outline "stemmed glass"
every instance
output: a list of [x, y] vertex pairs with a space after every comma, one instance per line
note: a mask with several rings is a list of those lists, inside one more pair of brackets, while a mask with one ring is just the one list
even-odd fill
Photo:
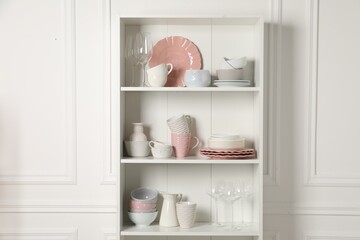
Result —
[[243, 182], [241, 184], [241, 189], [240, 193], [241, 199], [241, 211], [242, 215], [241, 226], [245, 226], [248, 224], [245, 224], [244, 219], [244, 201], [247, 199], [251, 198], [253, 195], [252, 189], [250, 185]]
[[143, 33], [140, 32], [136, 33], [134, 45], [135, 55], [137, 62], [143, 66], [143, 80], [141, 86], [145, 87], [146, 85], [145, 81], [146, 77], [146, 73], [145, 70], [146, 64], [151, 54], [151, 51], [153, 46], [151, 38], [150, 33], [146, 32]]
[[224, 194], [221, 196], [224, 201], [230, 202], [231, 206], [231, 228], [234, 229], [240, 229], [240, 227], [234, 227], [234, 205], [235, 201], [236, 201], [242, 198], [242, 197], [237, 190], [236, 186], [232, 182], [228, 182], [226, 186]]
[[130, 86], [135, 86], [135, 67], [137, 63], [136, 55], [135, 54], [134, 37], [130, 35], [129, 34], [126, 38], [125, 47], [125, 59], [129, 61], [131, 63], [132, 71]]
[[218, 182], [215, 186], [211, 186], [211, 189], [206, 193], [215, 200], [215, 222], [216, 226], [220, 227], [223, 226], [219, 223], [218, 218], [218, 201], [222, 196], [224, 193], [224, 186], [225, 188], [224, 182]]

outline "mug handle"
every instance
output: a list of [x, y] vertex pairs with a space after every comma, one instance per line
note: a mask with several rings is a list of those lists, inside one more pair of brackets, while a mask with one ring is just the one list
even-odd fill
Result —
[[182, 194], [177, 194], [177, 200], [179, 203], [182, 199]]
[[190, 127], [192, 122], [191, 117], [192, 116], [186, 115], [185, 114], [185, 118], [187, 122], [189, 127]]
[[170, 69], [169, 69], [167, 74], [169, 75], [172, 71], [173, 69], [173, 65], [170, 63], [169, 63], [166, 64], [168, 68], [170, 65]]
[[[150, 141], [148, 145], [149, 145], [150, 148], [154, 148], [155, 144], [155, 142], [154, 141]], [[151, 145], [152, 143], [153, 145], [154, 146]]]
[[198, 146], [200, 142], [199, 139], [195, 136], [191, 137], [196, 140], [196, 144], [190, 149], [192, 150]]

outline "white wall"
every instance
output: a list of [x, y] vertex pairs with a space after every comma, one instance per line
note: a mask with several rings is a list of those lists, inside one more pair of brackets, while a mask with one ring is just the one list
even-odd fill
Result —
[[359, 0], [233, 0], [223, 1], [215, 0], [153, 1], [95, 0], [0, 0], [0, 206], [0, 239], [87, 239], [115, 239], [116, 217], [115, 160], [110, 153], [111, 140], [110, 111], [110, 20], [115, 21], [117, 14], [136, 15], [220, 15], [263, 15], [267, 23], [267, 58], [266, 80], [268, 84], [268, 158], [265, 164], [265, 239], [349, 240], [360, 239], [360, 194], [359, 155], [356, 151], [359, 133], [357, 101], [359, 103], [357, 66], [358, 46], [360, 31], [358, 27], [360, 6]]
[[116, 224], [116, 178], [110, 154], [110, 113], [109, 109], [110, 95], [109, 51], [110, 27], [110, 1], [92, 0], [1, 0], [0, 5], [0, 175], [0, 239], [81, 239], [94, 240], [115, 238]]

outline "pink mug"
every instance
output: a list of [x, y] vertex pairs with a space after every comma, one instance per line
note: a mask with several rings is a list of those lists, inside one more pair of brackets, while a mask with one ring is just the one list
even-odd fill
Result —
[[[176, 158], [183, 158], [187, 156], [189, 152], [198, 146], [199, 144], [200, 143], [198, 138], [194, 136], [191, 135], [191, 133], [172, 133], [171, 136], [171, 142], [174, 147], [174, 150]], [[197, 140], [196, 141], [195, 145], [192, 147], [191, 148], [192, 140], [193, 139]]]

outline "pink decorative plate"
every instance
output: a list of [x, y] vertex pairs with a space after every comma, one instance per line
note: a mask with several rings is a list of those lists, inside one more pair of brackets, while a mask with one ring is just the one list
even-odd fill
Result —
[[148, 63], [150, 68], [158, 65], [162, 63], [171, 63], [173, 66], [173, 71], [169, 74], [167, 82], [165, 86], [168, 87], [183, 87], [185, 83], [183, 83], [185, 71], [191, 69], [197, 70], [202, 68], [202, 64], [201, 55], [198, 49], [195, 44], [188, 39], [180, 36], [172, 36], [164, 38], [156, 43], [152, 50], [152, 54], [150, 58]]
[[220, 159], [218, 160], [225, 159], [252, 159], [256, 157], [256, 151], [253, 149], [217, 149], [207, 148], [203, 148], [199, 150], [202, 156], [203, 155], [211, 159]]

